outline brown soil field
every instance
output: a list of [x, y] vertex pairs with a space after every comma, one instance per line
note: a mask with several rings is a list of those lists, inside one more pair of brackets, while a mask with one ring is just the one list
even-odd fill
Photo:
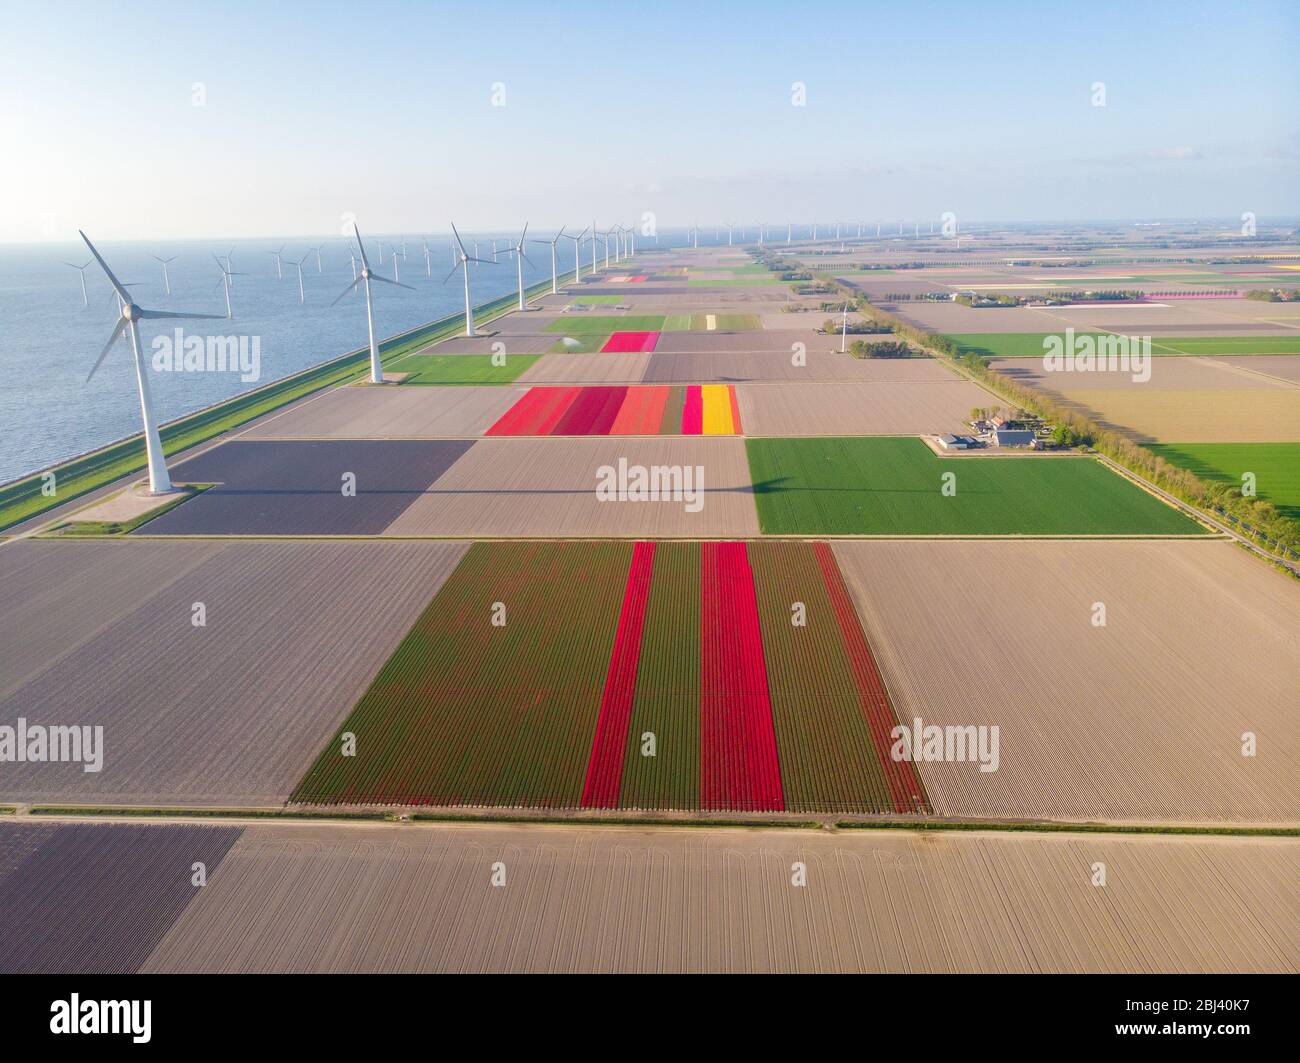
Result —
[[790, 353], [792, 343], [802, 342], [811, 350], [827, 348], [832, 341], [838, 346], [838, 341], [817, 334], [811, 327], [813, 321], [804, 321], [804, 329], [795, 332], [783, 331], [772, 333], [761, 330], [729, 333], [701, 331], [679, 331], [662, 333], [655, 349], [656, 353], [674, 354], [685, 353], [708, 353], [741, 352], [746, 353], [769, 352]]
[[738, 383], [748, 381], [813, 382], [849, 381], [952, 381], [958, 377], [933, 359], [860, 359], [828, 350], [831, 340], [822, 336], [819, 347], [807, 346], [805, 365], [792, 365], [793, 354], [788, 343], [785, 350], [749, 353], [723, 351], [692, 354], [652, 353], [644, 375], [644, 383]]
[[[16, 616], [37, 619], [30, 629], [6, 623], [3, 670], [26, 676], [0, 700], [0, 721], [12, 726], [20, 715], [30, 724], [103, 726], [102, 770], [86, 773], [78, 763], [7, 763], [0, 775], [0, 801], [154, 804], [266, 804], [283, 802], [466, 549], [457, 543], [303, 542], [168, 543], [135, 541], [19, 542], [0, 549], [2, 563], [21, 566], [25, 582], [49, 588]], [[115, 607], [101, 598], [95, 573], [118, 569], [134, 574], [132, 593], [122, 594]], [[206, 626], [192, 625], [194, 602], [206, 607]]]
[[[920, 772], [937, 815], [1120, 821], [1294, 823], [1300, 819], [1300, 723], [1294, 709], [1300, 665], [1300, 586], [1278, 576], [1228, 542], [973, 541], [836, 543], [834, 548], [901, 719], [943, 725], [999, 725], [1001, 738], [999, 770], [982, 773], [974, 763], [921, 763]], [[1242, 756], [1242, 734], [1258, 735], [1258, 755]], [[1106, 626], [1092, 626], [1094, 602], [1106, 606]]]
[[[744, 440], [736, 436], [639, 438], [602, 436], [567, 438], [483, 438], [390, 525], [384, 534], [460, 538], [470, 537], [591, 536], [632, 537], [757, 536], [759, 532]], [[616, 466], [621, 458], [631, 465], [703, 466], [704, 474], [703, 506], [698, 512], [688, 512], [684, 501], [600, 501], [596, 495], [598, 467]]]
[[0, 644], [0, 698], [10, 694], [39, 673], [58, 666], [61, 659], [229, 547], [217, 542], [157, 542], [146, 547], [130, 542], [54, 542], [29, 539], [7, 543], [0, 547]]
[[962, 380], [909, 383], [891, 382], [785, 385], [740, 385], [736, 391], [744, 434], [754, 436], [859, 435], [903, 435], [956, 433], [967, 430], [964, 423], [973, 407], [991, 405], [991, 395], [973, 383]]
[[1150, 379], [1142, 382], [1133, 381], [1131, 372], [1109, 371], [1102, 372], [1046, 371], [1040, 358], [1000, 358], [991, 360], [991, 368], [1027, 385], [1064, 394], [1080, 391], [1130, 391], [1141, 394], [1159, 390], [1296, 390], [1294, 384], [1251, 370], [1255, 363], [1268, 356], [1248, 356], [1231, 361], [1216, 357], [1153, 356], [1150, 361]]
[[358, 439], [478, 437], [525, 393], [526, 388], [486, 386], [423, 387], [347, 387], [331, 390], [312, 400], [293, 404], [279, 414], [261, 422], [246, 434], [249, 438], [325, 438]]
[[1212, 388], [1141, 392], [1137, 390], [1080, 390], [1067, 392], [1066, 401], [1090, 412], [1090, 416], [1104, 425], [1122, 429], [1141, 442], [1300, 442], [1300, 389], [1280, 390], [1259, 390]]
[[518, 384], [619, 383], [640, 383], [652, 356], [649, 352], [620, 352], [616, 353], [560, 353], [546, 354], [516, 379]]
[[[142, 967], [147, 972], [989, 972], [1296, 971], [1300, 945], [1290, 887], [1300, 870], [1300, 844], [1288, 839], [1111, 837], [1093, 835], [845, 833], [715, 830], [574, 830], [509, 826], [390, 827], [268, 825], [248, 827]], [[791, 885], [793, 863], [806, 865], [807, 885]], [[1106, 864], [1106, 886], [1091, 885], [1092, 865]], [[489, 885], [496, 862], [504, 865], [505, 886]]]
[[1294, 382], [1300, 385], [1300, 355], [1258, 355], [1235, 357], [1231, 356], [1223, 357], [1217, 360], [1234, 367]]
[[135, 973], [201, 888], [191, 884], [192, 864], [201, 861], [211, 875], [242, 831], [228, 826], [32, 822], [9, 817], [0, 830], [0, 973]]

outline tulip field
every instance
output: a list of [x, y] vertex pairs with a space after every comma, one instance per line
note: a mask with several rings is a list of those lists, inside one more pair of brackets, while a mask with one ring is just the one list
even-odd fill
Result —
[[504, 542], [473, 545], [295, 790], [294, 801], [315, 803], [563, 808], [842, 812], [925, 812], [926, 797], [914, 769], [888, 758], [893, 710], [833, 555], [824, 542]]

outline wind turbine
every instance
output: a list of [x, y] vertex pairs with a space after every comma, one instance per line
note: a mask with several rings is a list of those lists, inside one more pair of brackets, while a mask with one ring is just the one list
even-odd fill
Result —
[[580, 281], [581, 274], [580, 273], [581, 268], [580, 249], [583, 237], [586, 235], [587, 230], [585, 229], [576, 237], [564, 233], [562, 228], [560, 235], [574, 242], [575, 264], [575, 282]]
[[551, 251], [552, 277], [552, 294], [558, 294], [557, 251], [558, 240], [564, 236], [564, 228], [563, 225], [561, 229], [552, 240], [548, 241], [535, 239], [531, 242], [549, 244]]
[[79, 271], [80, 275], [82, 295], [83, 295], [83, 306], [88, 307], [88, 298], [85, 280], [85, 269], [90, 265], [89, 261], [82, 265], [66, 262], [64, 264]]
[[168, 264], [178, 257], [174, 255], [169, 258], [162, 258], [155, 255], [150, 255], [162, 265], [164, 278], [165, 292], [167, 296], [171, 296], [168, 268]]
[[609, 236], [614, 232], [613, 228], [602, 234], [602, 238], [604, 245], [604, 267], [608, 271], [610, 263], [610, 243]]
[[311, 252], [307, 251], [299, 261], [289, 263], [297, 268], [300, 288], [300, 304], [305, 304], [305, 293], [303, 277], [303, 267], [305, 263], [310, 256]]
[[598, 233], [595, 226], [594, 218], [590, 229], [591, 235], [592, 265], [592, 273], [593, 277], [598, 272], [597, 265], [597, 239]]
[[230, 296], [230, 278], [236, 275], [244, 275], [233, 273], [222, 262], [214, 253], [213, 257], [218, 266], [221, 271], [222, 276], [218, 283], [219, 285], [223, 286], [224, 290], [226, 305], [226, 319], [232, 318], [232, 312]]
[[323, 273], [323, 267], [321, 253], [324, 245], [318, 245], [312, 249], [316, 255], [318, 267], [318, 274]]
[[[518, 241], [514, 246], [515, 257], [517, 266], [518, 294], [518, 309], [522, 311], [526, 310], [525, 291], [523, 277], [523, 262], [528, 261], [532, 265], [531, 261], [527, 260], [524, 248], [528, 223], [526, 222]], [[554, 253], [553, 255], [553, 269], [554, 267]], [[553, 288], [554, 286], [554, 272], [553, 274]]]
[[791, 243], [792, 233], [792, 222], [788, 220], [787, 231], [787, 238], [786, 242], [788, 246]]
[[426, 264], [426, 277], [431, 279], [431, 266], [430, 251], [427, 238], [423, 238], [423, 253]]
[[452, 222], [452, 230], [459, 253], [459, 260], [444, 280], [444, 285], [459, 268], [463, 271], [465, 303], [466, 335], [472, 337], [476, 335], [474, 327], [472, 307], [470, 297], [468, 262], [480, 262], [484, 261], [467, 255], [462, 241]]
[[733, 246], [734, 228], [735, 226], [731, 223], [726, 223], [726, 227], [728, 228], [728, 245]]
[[144, 310], [132, 301], [127, 290], [117, 279], [84, 233], [78, 232], [94, 257], [104, 271], [122, 306], [121, 315], [109, 339], [87, 376], [88, 383], [119, 337], [129, 334], [135, 365], [141, 408], [151, 494], [168, 494], [172, 489], [154, 416], [145, 360], [139, 334], [139, 321], [151, 319], [214, 319], [219, 315]]
[[846, 353], [847, 321], [848, 302], [846, 301], [843, 308], [841, 349], [840, 353]]
[[393, 258], [394, 280], [396, 282], [400, 282], [400, 278], [398, 270], [398, 250], [395, 244], [393, 251]]
[[[391, 280], [373, 272], [369, 267], [359, 232], [354, 221], [354, 233], [362, 265], [360, 276], [355, 278], [349, 286], [333, 301], [332, 306], [336, 305], [360, 284], [364, 285], [369, 343], [371, 374], [371, 382], [377, 384], [383, 383], [383, 373], [375, 337], [370, 281], [377, 280], [410, 290], [415, 290], [395, 280]], [[393, 256], [396, 265], [396, 249]]]
[[283, 280], [282, 265], [282, 256], [285, 249], [284, 244], [277, 250], [266, 252], [275, 257], [277, 272], [277, 278]]

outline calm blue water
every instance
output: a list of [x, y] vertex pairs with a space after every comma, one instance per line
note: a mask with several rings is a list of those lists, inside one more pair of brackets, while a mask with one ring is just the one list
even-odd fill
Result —
[[[234, 373], [151, 373], [151, 386], [160, 420], [168, 420], [320, 363], [366, 343], [364, 299], [357, 293], [331, 308], [330, 303], [353, 280], [346, 242], [337, 237], [324, 240], [243, 240], [95, 244], [122, 283], [137, 282], [131, 291], [137, 304], [147, 309], [225, 314], [220, 270], [211, 256], [233, 250], [233, 284], [231, 321], [147, 322], [140, 332], [147, 359], [155, 334], [170, 335], [178, 324], [191, 334], [261, 336], [261, 379], [245, 384]], [[63, 262], [82, 263], [91, 258], [83, 244], [0, 246], [0, 483], [138, 432], [142, 426], [129, 344], [120, 340], [89, 384], [85, 378], [113, 328], [119, 312], [105, 277], [93, 261], [85, 273], [90, 306], [83, 306], [78, 272]], [[446, 237], [430, 241], [432, 277], [427, 277], [421, 239], [407, 237], [405, 261], [399, 260], [400, 279], [415, 291], [379, 284], [373, 287], [377, 336], [383, 338], [463, 309], [463, 291], [459, 274], [442, 283], [453, 263]], [[497, 264], [473, 266], [470, 292], [476, 305], [516, 289], [515, 262], [503, 252]], [[550, 248], [529, 245], [525, 284], [550, 277]], [[377, 263], [379, 239], [367, 236], [367, 253], [375, 270], [392, 278], [391, 238], [385, 238], [385, 262]], [[320, 273], [313, 251], [304, 267], [305, 304], [300, 304], [296, 269], [287, 265], [324, 241]], [[503, 250], [512, 236], [478, 233], [479, 255], [489, 259], [494, 236]], [[161, 265], [149, 256], [177, 257], [169, 266], [172, 296], [165, 295]], [[272, 250], [286, 244], [284, 278], [278, 280]], [[572, 243], [560, 241], [560, 269], [572, 262]]]

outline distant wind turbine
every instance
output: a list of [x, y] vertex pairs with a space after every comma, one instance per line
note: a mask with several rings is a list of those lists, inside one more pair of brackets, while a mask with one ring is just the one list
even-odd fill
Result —
[[318, 267], [318, 274], [323, 273], [323, 266], [321, 254], [324, 245], [318, 245], [312, 249], [316, 255]]
[[285, 247], [282, 245], [279, 249], [266, 252], [274, 257], [277, 271], [277, 278], [283, 280], [282, 265], [282, 258]]
[[847, 321], [848, 302], [846, 301], [843, 308], [842, 325], [842, 334], [841, 349], [840, 353], [846, 353]]
[[518, 294], [518, 309], [522, 311], [526, 310], [525, 293], [523, 275], [523, 265], [526, 260], [532, 265], [531, 261], [527, 259], [524, 248], [528, 223], [526, 222], [517, 243], [514, 245], [514, 249], [517, 268]]
[[558, 294], [557, 250], [558, 241], [564, 236], [564, 228], [562, 225], [561, 229], [551, 241], [533, 239], [531, 242], [538, 243], [549, 244], [551, 251], [552, 279], [552, 294]]
[[80, 265], [68, 262], [63, 263], [79, 271], [83, 298], [83, 306], [88, 307], [88, 298], [85, 280], [85, 270], [90, 264], [89, 260], [87, 263]]
[[154, 255], [150, 255], [162, 265], [164, 279], [165, 293], [167, 296], [171, 296], [168, 268], [168, 264], [176, 259], [177, 256], [172, 256], [168, 258], [164, 258]]
[[473, 314], [470, 293], [468, 262], [483, 262], [483, 260], [467, 255], [462, 241], [452, 222], [452, 230], [459, 253], [458, 261], [444, 280], [444, 284], [453, 276], [458, 268], [463, 271], [465, 305], [466, 335], [472, 337], [476, 335], [474, 327]]
[[299, 261], [289, 263], [297, 268], [298, 272], [300, 291], [300, 304], [305, 304], [305, 292], [303, 276], [303, 266], [310, 256], [311, 252], [307, 251]]
[[226, 319], [232, 318], [232, 311], [230, 295], [231, 278], [236, 275], [244, 275], [233, 273], [223, 264], [221, 259], [214, 254], [213, 257], [218, 266], [221, 271], [221, 277], [217, 284], [224, 288], [226, 307]]
[[[364, 286], [369, 344], [371, 375], [371, 382], [376, 384], [383, 383], [383, 371], [379, 356], [375, 335], [370, 282], [376, 280], [410, 290], [414, 290], [398, 281], [385, 278], [370, 269], [358, 230], [354, 221], [354, 234], [362, 265], [361, 274], [333, 301], [332, 306], [337, 304], [360, 284]], [[393, 257], [396, 266], [396, 250]]]
[[564, 233], [562, 228], [560, 235], [564, 238], [570, 239], [574, 242], [575, 264], [575, 282], [580, 281], [581, 275], [581, 266], [580, 249], [583, 238], [586, 234], [587, 230], [585, 229], [576, 237]]
[[165, 494], [172, 490], [153, 410], [147, 370], [139, 333], [139, 321], [154, 319], [215, 319], [219, 315], [154, 311], [143, 309], [134, 303], [125, 287], [120, 283], [84, 233], [78, 232], [94, 257], [104, 271], [122, 306], [121, 315], [109, 339], [87, 376], [88, 383], [119, 337], [129, 335], [134, 359], [141, 409], [151, 494]]

